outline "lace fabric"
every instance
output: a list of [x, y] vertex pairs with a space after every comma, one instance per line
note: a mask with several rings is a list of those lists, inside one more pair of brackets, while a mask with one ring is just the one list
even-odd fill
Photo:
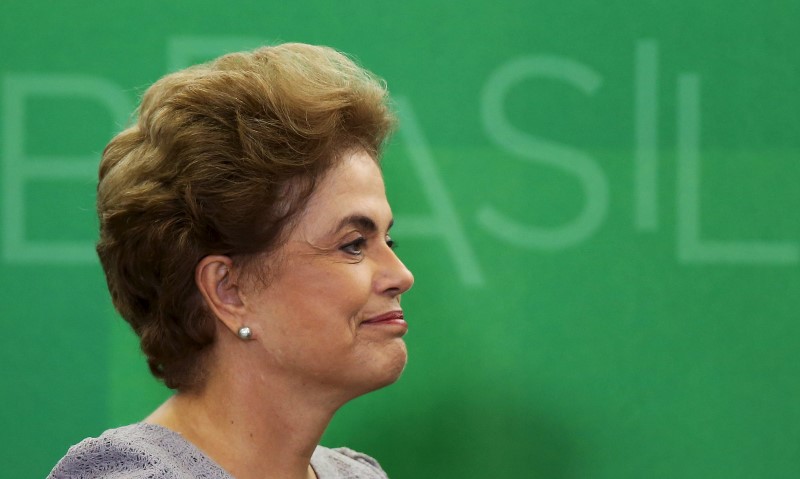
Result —
[[[233, 477], [178, 433], [157, 425], [139, 423], [109, 430], [97, 438], [89, 438], [72, 447], [53, 469], [47, 479], [202, 479], [234, 479]], [[375, 459], [347, 448], [329, 449], [318, 445], [311, 459], [311, 464], [319, 479], [389, 479]]]

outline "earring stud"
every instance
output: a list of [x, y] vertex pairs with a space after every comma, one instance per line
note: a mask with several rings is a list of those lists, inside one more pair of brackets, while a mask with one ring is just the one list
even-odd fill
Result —
[[249, 327], [245, 326], [239, 328], [237, 334], [240, 339], [244, 340], [248, 340], [252, 338], [252, 331]]

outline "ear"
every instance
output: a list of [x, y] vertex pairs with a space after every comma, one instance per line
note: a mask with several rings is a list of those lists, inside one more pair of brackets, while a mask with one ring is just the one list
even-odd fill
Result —
[[209, 309], [233, 334], [237, 334], [240, 327], [244, 326], [244, 314], [245, 310], [236, 276], [233, 267], [233, 262], [230, 257], [221, 255], [210, 255], [201, 259], [195, 270], [195, 282]]

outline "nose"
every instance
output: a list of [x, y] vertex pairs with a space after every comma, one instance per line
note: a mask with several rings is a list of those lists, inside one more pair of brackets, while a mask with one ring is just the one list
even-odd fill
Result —
[[406, 292], [413, 286], [414, 281], [414, 277], [411, 272], [399, 258], [392, 249], [387, 247], [386, 253], [383, 257], [380, 274], [377, 275], [376, 284], [379, 293], [393, 296], [397, 296]]

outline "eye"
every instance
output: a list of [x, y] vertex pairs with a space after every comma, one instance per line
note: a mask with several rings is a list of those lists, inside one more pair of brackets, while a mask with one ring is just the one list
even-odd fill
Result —
[[388, 235], [387, 235], [385, 240], [390, 249], [396, 249], [398, 246], [397, 242], [394, 240]]
[[340, 250], [344, 252], [355, 256], [359, 256], [363, 253], [363, 249], [366, 243], [366, 239], [364, 237], [360, 237], [355, 240], [348, 243], [340, 247]]

